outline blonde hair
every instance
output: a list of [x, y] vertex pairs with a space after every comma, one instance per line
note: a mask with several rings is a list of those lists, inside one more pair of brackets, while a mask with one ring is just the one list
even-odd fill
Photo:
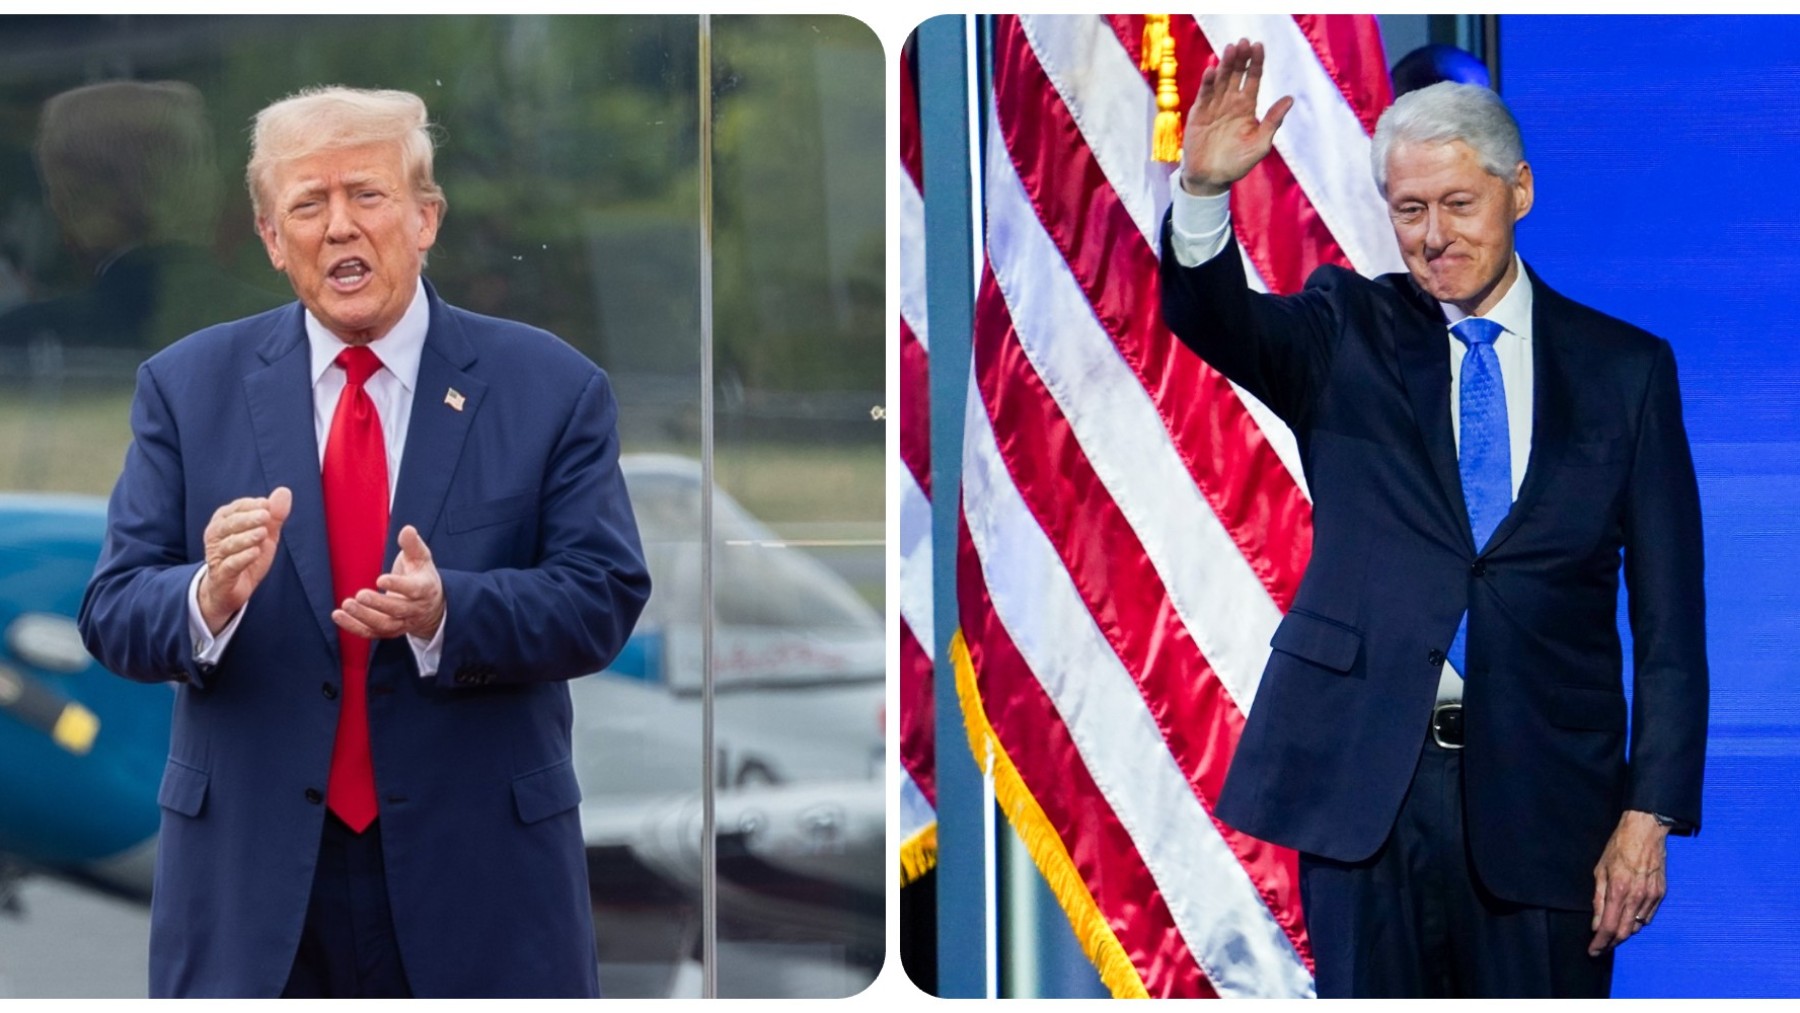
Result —
[[245, 173], [255, 219], [261, 221], [265, 192], [276, 165], [321, 151], [393, 140], [400, 144], [403, 164], [418, 201], [438, 204], [440, 217], [448, 207], [445, 195], [432, 176], [434, 147], [426, 107], [421, 97], [406, 91], [361, 89], [338, 86], [310, 87], [266, 107], [253, 118], [251, 156]]

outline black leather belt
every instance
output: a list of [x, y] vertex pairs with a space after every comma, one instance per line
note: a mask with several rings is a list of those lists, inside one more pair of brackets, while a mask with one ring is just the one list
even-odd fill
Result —
[[1443, 749], [1459, 750], [1464, 747], [1464, 724], [1463, 705], [1459, 702], [1438, 704], [1434, 709], [1431, 720], [1431, 735], [1434, 742]]

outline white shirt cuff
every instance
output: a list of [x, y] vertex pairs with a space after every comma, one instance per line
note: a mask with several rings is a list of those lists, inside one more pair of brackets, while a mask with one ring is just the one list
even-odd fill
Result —
[[188, 598], [188, 625], [196, 662], [208, 666], [215, 666], [239, 625], [245, 610], [241, 607], [216, 636], [210, 631], [202, 615], [198, 600], [198, 588], [209, 568], [204, 563], [197, 571], [190, 583]]
[[431, 640], [427, 642], [411, 634], [407, 635], [408, 644], [413, 653], [420, 679], [429, 679], [435, 677], [439, 667], [447, 617], [447, 611]]
[[1226, 247], [1230, 232], [1229, 193], [1206, 197], [1190, 194], [1181, 187], [1179, 167], [1171, 176], [1171, 194], [1172, 246], [1177, 262], [1184, 267], [1196, 267], [1218, 255]]

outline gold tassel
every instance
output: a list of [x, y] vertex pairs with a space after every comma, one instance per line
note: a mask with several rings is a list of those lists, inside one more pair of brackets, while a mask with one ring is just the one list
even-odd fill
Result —
[[979, 693], [971, 656], [960, 630], [954, 634], [950, 647], [959, 700], [971, 749], [980, 762], [992, 745], [996, 799], [1069, 919], [1073, 932], [1114, 998], [1148, 998], [1148, 991], [1142, 978], [1100, 910], [1062, 840], [1012, 762], [989, 723]]
[[1160, 18], [1158, 54], [1157, 114], [1154, 126], [1152, 159], [1165, 163], [1178, 163], [1181, 155], [1182, 127], [1179, 92], [1176, 77], [1177, 65], [1175, 49], [1168, 25], [1168, 15], [1147, 15], [1146, 34], [1150, 33], [1150, 18]]
[[1145, 71], [1156, 69], [1161, 65], [1163, 50], [1169, 39], [1169, 15], [1145, 14], [1145, 20], [1140, 58], [1140, 70]]

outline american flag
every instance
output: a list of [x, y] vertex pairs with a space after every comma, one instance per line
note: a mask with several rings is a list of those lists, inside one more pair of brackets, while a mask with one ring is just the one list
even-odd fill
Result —
[[[992, 19], [993, 74], [985, 172], [986, 262], [976, 304], [957, 558], [961, 634], [952, 647], [966, 723], [977, 758], [994, 748], [996, 792], [1108, 987], [1118, 996], [1299, 996], [1313, 994], [1294, 854], [1224, 826], [1212, 813], [1266, 660], [1269, 640], [1296, 590], [1311, 548], [1311, 508], [1293, 439], [1270, 412], [1187, 351], [1165, 328], [1158, 309], [1158, 238], [1173, 166], [1151, 160], [1158, 69], [1140, 69], [1145, 16], [1035, 16]], [[1275, 292], [1297, 292], [1314, 267], [1335, 262], [1372, 275], [1402, 266], [1369, 170], [1370, 133], [1392, 94], [1373, 17], [1175, 16], [1169, 22], [1183, 115], [1212, 52], [1243, 36], [1266, 45], [1263, 109], [1284, 94], [1297, 98], [1270, 157], [1232, 192], [1234, 228], [1253, 283]]]
[[901, 302], [899, 359], [901, 472], [900, 479], [900, 690], [901, 826], [899, 859], [903, 886], [932, 869], [936, 859], [935, 729], [933, 694], [933, 637], [928, 347], [925, 300], [923, 179], [916, 84], [911, 66], [910, 47], [900, 62], [900, 265]]

